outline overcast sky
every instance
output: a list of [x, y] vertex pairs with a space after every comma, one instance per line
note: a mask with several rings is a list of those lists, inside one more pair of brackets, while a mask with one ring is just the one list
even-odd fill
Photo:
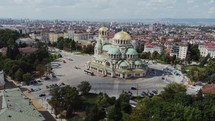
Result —
[[68, 19], [72, 20], [77, 19], [139, 19], [162, 18], [215, 18], [215, 0], [0, 0], [0, 18], [20, 18], [43, 19]]

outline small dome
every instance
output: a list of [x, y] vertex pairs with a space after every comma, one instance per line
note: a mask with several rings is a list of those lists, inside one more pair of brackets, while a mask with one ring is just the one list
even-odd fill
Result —
[[138, 55], [137, 51], [133, 48], [128, 48], [126, 52], [127, 55]]
[[122, 62], [121, 62], [119, 66], [122, 67], [128, 67], [127, 63], [124, 61]]
[[99, 31], [107, 31], [109, 29], [106, 27], [103, 27], [99, 28]]
[[136, 65], [142, 65], [142, 61], [141, 60], [137, 60], [133, 63]]
[[120, 55], [121, 53], [119, 49], [117, 48], [111, 48], [108, 50], [108, 54]]
[[111, 49], [112, 49], [112, 45], [104, 45], [102, 49], [103, 51], [107, 51]]
[[102, 44], [98, 42], [97, 42], [95, 46], [95, 48], [100, 49], [102, 49]]
[[113, 39], [118, 40], [131, 40], [131, 36], [126, 32], [123, 31], [119, 32], [115, 34]]

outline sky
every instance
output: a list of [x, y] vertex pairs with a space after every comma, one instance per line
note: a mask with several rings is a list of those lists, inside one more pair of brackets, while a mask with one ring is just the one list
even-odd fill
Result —
[[169, 18], [215, 18], [215, 0], [0, 0], [0, 18], [19, 18], [42, 19], [67, 19], [71, 20], [98, 19], [146, 19]]

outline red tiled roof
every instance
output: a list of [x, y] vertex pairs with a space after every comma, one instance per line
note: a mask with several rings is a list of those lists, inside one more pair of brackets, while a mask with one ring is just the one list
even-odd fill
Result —
[[204, 86], [203, 87], [202, 89], [203, 93], [208, 93], [215, 94], [215, 84], [207, 84]]
[[24, 48], [19, 48], [20, 53], [33, 53], [37, 51], [39, 49], [30, 47], [26, 47]]

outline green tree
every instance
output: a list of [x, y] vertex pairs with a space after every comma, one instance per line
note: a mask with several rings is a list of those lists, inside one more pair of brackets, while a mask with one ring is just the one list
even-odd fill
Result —
[[118, 109], [115, 105], [110, 107], [109, 107], [107, 111], [107, 116], [108, 120], [113, 121], [120, 121], [122, 117], [122, 114], [119, 108]]
[[175, 97], [177, 97], [176, 93], [177, 95], [179, 93], [186, 94], [186, 87], [183, 85], [175, 83], [171, 83], [167, 85], [164, 89], [165, 90], [161, 92], [161, 96], [166, 100], [171, 102], [172, 101], [173, 101]]
[[22, 81], [23, 80], [22, 75], [23, 77], [23, 70], [21, 68], [17, 70], [15, 74], [15, 79], [18, 81]]
[[91, 86], [89, 82], [87, 81], [82, 81], [78, 86], [78, 90], [80, 91], [82, 95], [88, 94], [91, 89]]
[[104, 110], [100, 108], [100, 109], [96, 106], [94, 106], [94, 107], [90, 109], [87, 111], [86, 112], [86, 117], [85, 121], [100, 121], [100, 120], [105, 118], [105, 111]]
[[26, 82], [30, 80], [31, 78], [31, 73], [28, 72], [24, 74], [22, 78], [23, 78], [23, 81], [27, 81]]
[[160, 56], [158, 52], [156, 51], [154, 51], [151, 55], [151, 57], [153, 60], [158, 59], [159, 55]]

